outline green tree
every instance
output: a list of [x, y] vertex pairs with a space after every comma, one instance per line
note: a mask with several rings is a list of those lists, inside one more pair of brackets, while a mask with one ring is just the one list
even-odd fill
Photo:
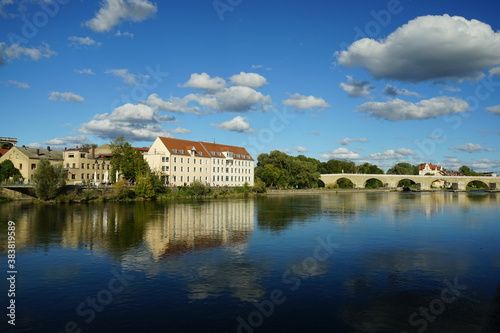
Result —
[[124, 178], [132, 181], [136, 181], [138, 176], [149, 172], [149, 167], [142, 154], [140, 151], [133, 149], [129, 142], [125, 141], [123, 136], [117, 138], [110, 143], [112, 153], [111, 164], [113, 169], [111, 174], [114, 178], [117, 171], [121, 172]]
[[12, 179], [16, 180], [22, 177], [21, 173], [20, 172], [14, 165], [11, 160], [6, 160], [0, 163], [0, 182], [8, 180], [12, 177]]
[[164, 193], [166, 189], [162, 182], [159, 174], [151, 172], [147, 172], [147, 173], [139, 175], [136, 182], [135, 191], [138, 196], [148, 199], [152, 199], [156, 198], [159, 194]]
[[460, 172], [465, 176], [477, 176], [477, 173], [469, 167], [465, 165], [464, 165], [459, 168], [459, 172]]
[[272, 164], [266, 164], [266, 165], [258, 167], [255, 173], [255, 176], [261, 179], [265, 183], [267, 187], [278, 187], [285, 186], [285, 171]]
[[38, 198], [42, 200], [49, 200], [55, 198], [61, 191], [64, 187], [67, 176], [63, 168], [62, 164], [52, 165], [48, 159], [41, 159], [33, 175], [33, 181], [34, 185], [35, 193]]
[[384, 174], [384, 171], [381, 169], [376, 165], [371, 164], [367, 162], [357, 167], [357, 173], [366, 174]]
[[401, 162], [402, 163], [397, 163], [394, 167], [390, 168], [387, 172], [387, 174], [406, 175], [418, 175], [418, 166], [413, 166], [409, 163]]
[[81, 145], [81, 148], [87, 149], [96, 148], [99, 146], [97, 144], [89, 143], [85, 143]]
[[290, 156], [282, 152], [275, 150], [268, 154], [260, 154], [257, 159], [258, 161], [255, 171], [255, 175], [263, 181], [269, 187], [317, 187], [319, 176], [318, 168], [320, 164], [318, 160], [301, 155], [296, 157]]

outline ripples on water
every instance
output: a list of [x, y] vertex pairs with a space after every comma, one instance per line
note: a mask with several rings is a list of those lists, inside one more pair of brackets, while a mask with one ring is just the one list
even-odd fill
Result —
[[[500, 253], [499, 198], [498, 194], [436, 193], [337, 193], [339, 194], [279, 196], [251, 200], [218, 200], [186, 203], [160, 202], [115, 203], [47, 206], [18, 203], [0, 204], [2, 261], [6, 263], [6, 220], [16, 221], [18, 267], [16, 301], [17, 307], [16, 332], [65, 332], [65, 327], [86, 332], [135, 332], [139, 331], [202, 332], [485, 332], [496, 325], [490, 318], [500, 297]], [[3, 319], [0, 329], [11, 329]]]

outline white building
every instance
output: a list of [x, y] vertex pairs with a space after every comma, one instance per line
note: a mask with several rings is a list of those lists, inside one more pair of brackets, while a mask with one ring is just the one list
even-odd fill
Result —
[[149, 152], [144, 157], [152, 170], [160, 173], [166, 184], [174, 186], [188, 185], [195, 181], [199, 181], [210, 186], [241, 186], [246, 182], [252, 187], [254, 183], [254, 161], [245, 148], [241, 147], [218, 144], [205, 142], [200, 142], [177, 139], [162, 137], [158, 137], [149, 149]]
[[428, 163], [425, 164], [420, 166], [419, 169], [419, 175], [441, 175], [443, 170], [444, 169], [440, 166], [438, 166]]

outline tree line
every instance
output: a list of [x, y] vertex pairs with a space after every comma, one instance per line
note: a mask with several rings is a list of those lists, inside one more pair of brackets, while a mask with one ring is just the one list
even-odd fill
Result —
[[[309, 188], [322, 187], [326, 185], [320, 180], [320, 174], [358, 173], [356, 174], [383, 174], [406, 175], [418, 175], [420, 166], [424, 165], [424, 163], [416, 165], [404, 162], [397, 163], [385, 172], [378, 166], [367, 162], [358, 165], [351, 161], [331, 159], [325, 162], [302, 155], [292, 156], [280, 151], [276, 150], [269, 153], [260, 154], [257, 159], [257, 165], [255, 169], [255, 177], [263, 182], [267, 187], [276, 188]], [[479, 174], [467, 166], [463, 165], [458, 170], [465, 176], [475, 176]], [[377, 179], [371, 179], [366, 184], [366, 188], [377, 188], [383, 186], [382, 182]], [[346, 179], [339, 179], [337, 186], [341, 188], [353, 188], [353, 183]], [[403, 180], [400, 186], [411, 186], [411, 180]]]

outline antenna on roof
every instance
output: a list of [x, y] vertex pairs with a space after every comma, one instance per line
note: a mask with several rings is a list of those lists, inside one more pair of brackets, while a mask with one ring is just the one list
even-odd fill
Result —
[[215, 138], [214, 138], [213, 142], [215, 145], [216, 141], [215, 143]]

